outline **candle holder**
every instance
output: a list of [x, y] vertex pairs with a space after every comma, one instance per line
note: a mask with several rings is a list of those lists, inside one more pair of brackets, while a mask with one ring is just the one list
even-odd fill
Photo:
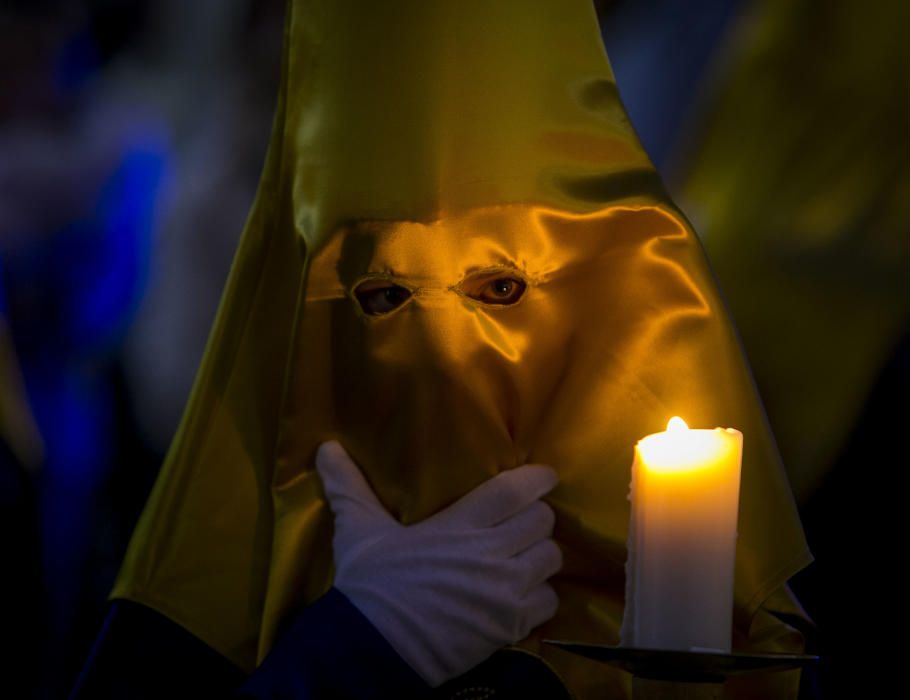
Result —
[[634, 698], [693, 699], [721, 698], [721, 686], [728, 678], [755, 672], [775, 672], [802, 668], [818, 662], [818, 656], [769, 653], [732, 653], [649, 649], [557, 640], [542, 640], [545, 644], [619, 668], [633, 675]]

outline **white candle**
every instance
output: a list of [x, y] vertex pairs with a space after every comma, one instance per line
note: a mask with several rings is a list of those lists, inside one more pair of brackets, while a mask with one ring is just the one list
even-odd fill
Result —
[[733, 429], [689, 430], [682, 418], [672, 418], [665, 432], [647, 436], [636, 444], [630, 495], [631, 513], [626, 570], [626, 606], [622, 631], [623, 645], [657, 649], [730, 651], [731, 641], [734, 567], [743, 433]]

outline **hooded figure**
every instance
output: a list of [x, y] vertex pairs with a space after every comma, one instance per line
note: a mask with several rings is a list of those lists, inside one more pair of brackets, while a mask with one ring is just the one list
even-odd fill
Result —
[[521, 645], [547, 659], [578, 698], [603, 697], [604, 689], [626, 687], [624, 675], [540, 644], [542, 637], [617, 642], [622, 618], [632, 445], [679, 413], [694, 427], [735, 426], [745, 434], [735, 599], [735, 647], [794, 650], [799, 635], [766, 613], [767, 602], [810, 558], [786, 480], [738, 342], [694, 233], [665, 193], [622, 108], [590, 0], [536, 0], [532, 2], [296, 0], [288, 8], [282, 86], [265, 170], [186, 415], [133, 539], [113, 594], [161, 612], [247, 671], [265, 657], [288, 610], [317, 598], [333, 584], [332, 520], [313, 461], [319, 443], [335, 438], [346, 447], [389, 512], [406, 525], [425, 519], [498, 473], [528, 462], [552, 464], [561, 480], [550, 498], [565, 565], [553, 584], [560, 597], [559, 613]]

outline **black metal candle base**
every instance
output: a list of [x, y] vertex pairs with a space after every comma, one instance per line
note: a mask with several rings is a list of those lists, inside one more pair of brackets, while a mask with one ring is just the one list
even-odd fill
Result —
[[803, 667], [818, 662], [818, 656], [763, 653], [734, 653], [658, 650], [544, 639], [544, 643], [624, 670], [641, 679], [690, 683], [722, 683], [730, 677], [759, 671], [769, 672], [790, 670]]

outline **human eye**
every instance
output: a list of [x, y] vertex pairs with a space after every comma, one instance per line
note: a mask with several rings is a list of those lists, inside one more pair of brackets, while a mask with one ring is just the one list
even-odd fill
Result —
[[407, 288], [385, 279], [366, 280], [355, 287], [354, 296], [363, 311], [367, 314], [373, 316], [379, 316], [390, 312], [402, 305], [412, 296], [412, 292]]
[[500, 305], [511, 305], [517, 303], [527, 289], [527, 282], [515, 272], [497, 271], [492, 273], [488, 272], [468, 277], [461, 285], [462, 289], [466, 295], [485, 304]]

